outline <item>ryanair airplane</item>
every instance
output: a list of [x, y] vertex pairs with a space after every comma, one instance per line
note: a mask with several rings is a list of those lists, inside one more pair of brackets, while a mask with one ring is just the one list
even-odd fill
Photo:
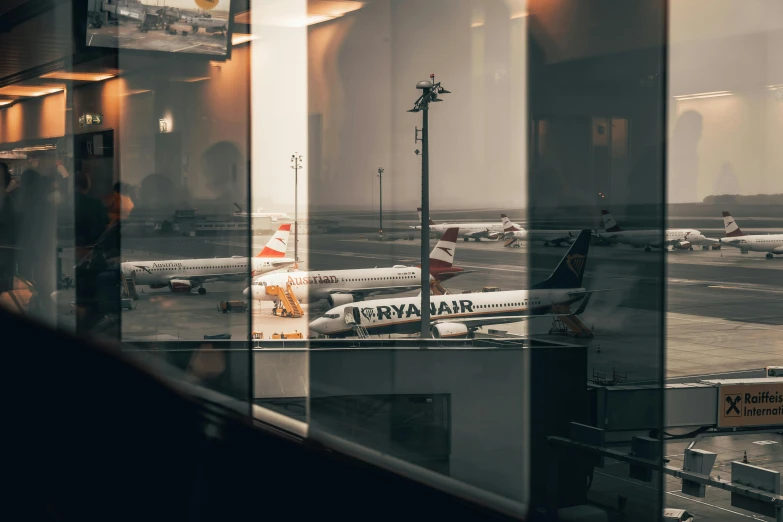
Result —
[[[582, 230], [564, 257], [549, 278], [537, 284], [531, 290], [524, 290], [432, 296], [430, 305], [431, 331], [434, 338], [467, 337], [483, 326], [524, 321], [531, 317], [550, 315], [571, 315], [570, 305], [582, 300], [582, 305], [576, 313], [582, 312], [592, 291], [582, 289], [582, 282], [591, 235], [591, 230]], [[370, 335], [391, 333], [410, 334], [420, 332], [421, 312], [421, 296], [373, 300], [335, 307], [319, 318], [310, 323], [310, 331], [330, 337], [340, 337], [353, 336], [356, 325], [365, 328]]]

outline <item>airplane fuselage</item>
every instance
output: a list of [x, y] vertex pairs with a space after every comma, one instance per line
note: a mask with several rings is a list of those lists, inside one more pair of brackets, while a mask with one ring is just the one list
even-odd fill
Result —
[[259, 275], [295, 264], [295, 259], [284, 257], [252, 258], [241, 257], [152, 261], [122, 262], [122, 272], [127, 277], [132, 276], [137, 285], [161, 285], [168, 284], [172, 279], [205, 280], [213, 281], [218, 280], [241, 280], [246, 279], [251, 270], [253, 275]]
[[664, 231], [658, 230], [627, 230], [616, 232], [604, 232], [600, 233], [600, 238], [617, 243], [626, 244], [635, 247], [653, 247], [660, 248], [664, 246], [681, 244], [686, 242], [695, 245], [706, 243], [706, 239], [698, 230], [690, 229], [668, 229]]
[[725, 237], [720, 239], [720, 244], [734, 247], [744, 251], [750, 251], [771, 253], [777, 255], [783, 255], [783, 234], [770, 234], [768, 235], [747, 235], [732, 237]]
[[[398, 293], [420, 288], [421, 280], [421, 271], [419, 267], [407, 267], [399, 267], [344, 270], [294, 271], [277, 274], [269, 274], [255, 278], [251, 286], [252, 299], [274, 301], [276, 297], [266, 293], [266, 286], [279, 286], [284, 288], [290, 285], [298, 300], [311, 302], [329, 298], [334, 293], [353, 294], [369, 294]], [[431, 274], [430, 281], [434, 280]]]
[[[521, 321], [526, 316], [534, 316], [552, 313], [554, 308], [567, 306], [583, 298], [586, 294], [584, 289], [543, 289], [494, 292], [484, 292], [465, 294], [449, 294], [431, 297], [430, 308], [431, 321], [446, 323], [451, 319], [476, 319], [487, 318], [483, 325], [508, 323]], [[346, 323], [345, 318], [346, 313], [352, 314], [354, 318], [359, 317], [360, 323], [371, 335], [392, 333], [409, 334], [420, 332], [421, 314], [421, 296], [374, 300], [343, 305], [331, 309], [326, 314], [310, 323], [310, 330], [331, 337], [353, 336], [353, 326]], [[358, 314], [353, 313], [353, 308], [358, 308]]]

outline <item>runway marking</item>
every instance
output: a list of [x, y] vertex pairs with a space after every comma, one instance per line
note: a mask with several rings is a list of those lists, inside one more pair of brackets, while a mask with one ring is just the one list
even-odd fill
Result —
[[94, 35], [93, 33], [90, 37], [90, 42], [89, 40], [88, 46], [90, 46], [92, 42]]

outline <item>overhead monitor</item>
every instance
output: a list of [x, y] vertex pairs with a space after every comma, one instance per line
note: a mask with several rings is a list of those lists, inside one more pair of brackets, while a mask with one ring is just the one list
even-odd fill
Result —
[[230, 54], [232, 23], [231, 0], [87, 0], [86, 25], [86, 46], [96, 48], [112, 48], [136, 51], [178, 53], [207, 56], [213, 59], [229, 58]]

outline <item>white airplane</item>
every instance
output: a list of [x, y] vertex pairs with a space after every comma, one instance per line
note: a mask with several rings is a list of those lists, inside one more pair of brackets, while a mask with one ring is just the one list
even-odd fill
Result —
[[233, 205], [238, 209], [232, 213], [237, 217], [265, 218], [270, 218], [274, 223], [281, 219], [286, 220], [291, 220], [290, 216], [284, 213], [268, 212], [246, 212], [236, 203]]
[[249, 259], [243, 255], [226, 258], [187, 259], [174, 260], [125, 262], [120, 266], [124, 277], [132, 277], [136, 285], [146, 285], [152, 288], [163, 288], [167, 286], [174, 292], [189, 293], [195, 286], [201, 296], [207, 292], [203, 286], [204, 282], [225, 281], [236, 281], [246, 279], [250, 270], [251, 276], [259, 275], [295, 264], [296, 260], [285, 256], [291, 224], [283, 224], [270, 239], [262, 251], [255, 257]]
[[718, 243], [718, 239], [711, 239], [706, 237], [699, 231], [694, 229], [638, 230], [622, 230], [608, 211], [602, 209], [602, 218], [604, 225], [604, 232], [598, 234], [599, 238], [607, 242], [627, 244], [636, 248], [644, 247], [645, 251], [649, 252], [653, 248], [665, 248], [671, 245], [674, 249], [685, 250], [693, 250], [693, 245], [700, 245], [704, 247], [713, 244]]
[[564, 244], [572, 244], [575, 239], [582, 230], [527, 230], [510, 220], [506, 214], [501, 214], [501, 221], [503, 226], [505, 237], [510, 239], [512, 238], [522, 240], [543, 242], [545, 246], [555, 245], [560, 246]]
[[[296, 271], [261, 276], [254, 279], [250, 288], [244, 290], [244, 295], [259, 300], [275, 301], [277, 297], [266, 293], [267, 286], [290, 287], [299, 301], [312, 302], [326, 299], [330, 307], [351, 303], [372, 295], [400, 293], [420, 288], [421, 282], [421, 266], [396, 265], [389, 268], [356, 269], [350, 270]], [[450, 228], [444, 234], [430, 254], [430, 281], [439, 283], [466, 272], [462, 269], [453, 265], [458, 229]]]
[[751, 235], [747, 235], [743, 233], [732, 217], [729, 212], [723, 211], [724, 224], [726, 231], [726, 237], [720, 239], [720, 244], [734, 247], [740, 249], [742, 253], [746, 253], [750, 251], [761, 252], [766, 252], [766, 258], [771, 259], [776, 255], [783, 255], [783, 234]]
[[[431, 321], [431, 332], [435, 338], [452, 337], [467, 337], [483, 326], [524, 321], [534, 316], [555, 315], [559, 316], [579, 314], [583, 311], [591, 292], [581, 287], [591, 235], [591, 231], [585, 229], [579, 235], [569, 250], [548, 279], [536, 285], [530, 290], [523, 290], [432, 296], [430, 305]], [[355, 306], [345, 305], [335, 307], [319, 318], [310, 323], [310, 331], [330, 337], [343, 337], [353, 335], [355, 325], [365, 328], [369, 334], [412, 333], [420, 331], [421, 316], [420, 312], [421, 296], [366, 301]], [[581, 300], [583, 305], [573, 314], [570, 310], [570, 305]]]
[[[472, 239], [479, 242], [481, 238], [493, 240], [498, 240], [502, 235], [502, 225], [496, 222], [472, 223], [457, 223], [445, 224], [447, 223], [436, 224], [431, 218], [429, 221], [429, 229], [433, 232], [444, 232], [450, 228], [459, 228], [459, 235], [465, 241]], [[418, 208], [419, 221], [422, 222], [421, 208]], [[421, 225], [416, 226], [409, 227], [416, 230], [421, 230]]]

